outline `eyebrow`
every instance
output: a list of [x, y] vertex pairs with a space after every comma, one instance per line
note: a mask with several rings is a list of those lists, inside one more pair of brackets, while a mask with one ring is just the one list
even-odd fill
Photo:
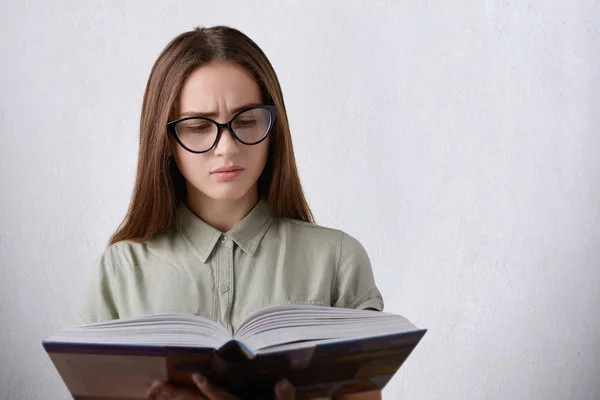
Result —
[[[180, 114], [180, 118], [187, 117], [214, 117], [218, 116], [218, 112], [214, 111], [204, 112], [192, 111], [188, 111]], [[259, 103], [251, 103], [249, 104], [243, 105], [232, 109], [231, 111], [232, 115], [246, 108], [263, 105]]]

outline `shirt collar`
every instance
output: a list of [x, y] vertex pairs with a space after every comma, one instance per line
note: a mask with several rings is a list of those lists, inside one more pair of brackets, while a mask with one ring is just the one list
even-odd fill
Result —
[[[240, 248], [253, 257], [264, 235], [270, 226], [273, 219], [269, 213], [269, 208], [267, 203], [264, 199], [260, 199], [253, 209], [235, 226], [229, 231], [225, 233], [228, 237], [236, 243]], [[211, 226], [195, 215], [183, 202], [179, 207], [178, 212], [178, 224], [179, 230], [190, 246], [197, 251], [199, 257], [204, 264], [206, 262], [223, 232], [222, 232]]]

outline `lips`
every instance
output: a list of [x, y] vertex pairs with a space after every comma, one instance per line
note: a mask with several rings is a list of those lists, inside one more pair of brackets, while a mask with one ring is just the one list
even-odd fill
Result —
[[225, 173], [239, 171], [243, 170], [243, 168], [241, 166], [237, 165], [230, 165], [232, 166], [227, 166], [218, 168], [212, 171], [211, 170], [211, 174]]
[[244, 169], [239, 166], [236, 165], [232, 166], [228, 166], [219, 168], [212, 171], [211, 174], [216, 179], [221, 182], [230, 182], [234, 181], [243, 174]]

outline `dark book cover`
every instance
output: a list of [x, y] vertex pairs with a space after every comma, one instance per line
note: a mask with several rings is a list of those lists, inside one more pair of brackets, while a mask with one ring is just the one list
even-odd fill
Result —
[[154, 380], [164, 380], [176, 385], [195, 387], [191, 379], [192, 373], [197, 372], [204, 374], [214, 383], [240, 398], [272, 399], [274, 384], [281, 378], [287, 378], [296, 387], [296, 399], [306, 399], [379, 389], [383, 389], [407, 358], [427, 331], [423, 329], [411, 332], [361, 339], [332, 341], [286, 351], [254, 355], [239, 342], [232, 340], [218, 349], [162, 346], [62, 343], [43, 341], [43, 345], [74, 399], [80, 400], [111, 399], [129, 400], [146, 398], [145, 393]]

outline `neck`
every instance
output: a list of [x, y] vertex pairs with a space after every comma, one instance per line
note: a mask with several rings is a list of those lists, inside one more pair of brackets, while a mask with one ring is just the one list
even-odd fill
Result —
[[230, 230], [242, 220], [252, 210], [259, 200], [257, 188], [255, 187], [249, 190], [242, 198], [234, 200], [228, 200], [214, 199], [207, 196], [194, 188], [188, 188], [186, 205], [193, 213], [205, 222], [221, 232], [226, 232]]

